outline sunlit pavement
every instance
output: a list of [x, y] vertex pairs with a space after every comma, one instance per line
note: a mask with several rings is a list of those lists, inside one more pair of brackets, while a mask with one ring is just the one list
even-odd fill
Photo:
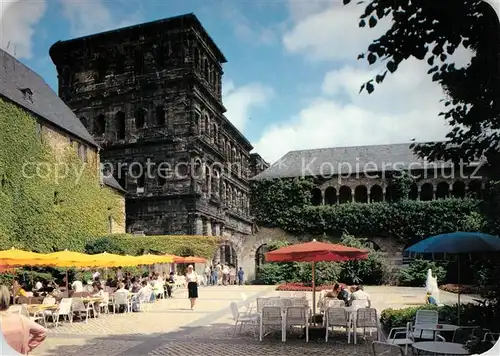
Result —
[[[233, 322], [229, 308], [230, 302], [235, 301], [243, 308], [242, 292], [252, 301], [261, 296], [286, 295], [286, 292], [276, 292], [272, 286], [221, 286], [200, 288], [198, 302], [195, 310], [190, 310], [186, 290], [179, 290], [174, 293], [174, 298], [161, 300], [151, 306], [147, 312], [104, 315], [96, 319], [89, 319], [88, 323], [81, 322], [65, 323], [57, 329], [51, 329], [46, 340], [33, 354], [41, 356], [46, 355], [126, 355], [130, 356], [147, 355], [165, 355], [182, 356], [211, 355], [230, 356], [247, 355], [279, 355], [296, 356], [318, 355], [333, 352], [338, 356], [357, 355], [369, 355], [370, 340], [356, 345], [347, 345], [345, 335], [339, 332], [327, 345], [321, 340], [311, 339], [309, 343], [292, 335], [283, 345], [279, 338], [272, 335], [260, 343], [252, 331], [245, 328], [241, 334], [233, 337]], [[384, 287], [366, 287], [366, 291], [371, 295], [373, 307], [380, 311], [389, 307], [396, 308], [423, 303], [425, 292], [423, 288]], [[457, 297], [449, 293], [441, 292], [441, 300], [447, 303], [453, 303]], [[471, 297], [464, 296], [464, 301], [468, 301]], [[311, 300], [312, 293], [308, 295]]]

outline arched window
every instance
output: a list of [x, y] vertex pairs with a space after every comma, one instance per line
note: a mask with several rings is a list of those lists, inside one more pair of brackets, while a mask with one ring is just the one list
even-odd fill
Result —
[[470, 198], [477, 199], [481, 199], [482, 197], [482, 186], [481, 181], [477, 180], [474, 180], [470, 182], [468, 186], [468, 195]]
[[99, 135], [101, 135], [105, 133], [106, 129], [106, 120], [104, 115], [102, 113], [95, 118], [94, 128], [95, 126], [95, 133]]
[[465, 183], [462, 181], [458, 181], [453, 184], [453, 197], [458, 198], [464, 198], [466, 194], [466, 190]]
[[444, 182], [440, 182], [437, 186], [436, 191], [436, 198], [439, 199], [444, 199], [449, 197], [449, 187], [448, 183]]
[[314, 188], [311, 193], [311, 204], [315, 206], [318, 206], [322, 204], [322, 193], [320, 189], [318, 188]]
[[379, 185], [373, 185], [370, 190], [370, 202], [382, 202], [383, 200], [383, 190], [381, 186]]
[[339, 203], [345, 203], [352, 202], [352, 191], [350, 187], [346, 186], [341, 186], [339, 190]]
[[156, 124], [156, 126], [164, 126], [165, 124], [165, 108], [162, 106], [157, 106], [155, 110]]
[[328, 187], [325, 191], [325, 204], [328, 205], [333, 205], [337, 203], [337, 192], [335, 188], [333, 187]]
[[355, 201], [358, 202], [363, 203], [367, 203], [368, 201], [368, 192], [367, 187], [363, 185], [358, 185], [360, 186], [356, 186], [355, 191]]
[[421, 186], [420, 196], [420, 200], [423, 201], [429, 201], [433, 200], [434, 192], [433, 193], [434, 188], [432, 184], [430, 183], [426, 183]]
[[125, 115], [122, 111], [118, 111], [115, 116], [116, 123], [117, 127], [116, 126], [117, 134], [117, 138], [120, 139], [124, 139], [126, 135], [126, 128]]
[[140, 108], [136, 110], [135, 115], [135, 124], [137, 129], [143, 128], [145, 124], [145, 110], [142, 108]]
[[418, 198], [418, 187], [416, 183], [412, 183], [414, 184], [411, 184], [409, 194], [409, 199], [412, 200], [417, 200]]
[[390, 184], [390, 185], [386, 187], [385, 200], [388, 202], [394, 201], [396, 198], [396, 186], [392, 184]]

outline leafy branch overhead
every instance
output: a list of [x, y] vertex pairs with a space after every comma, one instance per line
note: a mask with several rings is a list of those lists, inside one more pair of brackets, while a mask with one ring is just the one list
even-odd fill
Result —
[[[500, 175], [498, 168], [494, 168], [500, 160], [499, 148], [500, 144], [500, 24], [494, 9], [483, 0], [411, 0], [371, 0], [359, 2], [366, 7], [360, 17], [359, 26], [372, 28], [377, 26], [383, 19], [392, 20], [392, 25], [384, 34], [369, 45], [366, 52], [359, 55], [358, 59], [365, 59], [371, 65], [381, 62], [385, 63], [385, 68], [382, 72], [362, 86], [361, 91], [373, 92], [377, 84], [381, 84], [389, 73], [395, 73], [402, 63], [410, 58], [427, 61], [429, 67], [428, 74], [432, 75], [432, 80], [440, 85], [448, 95], [445, 101], [446, 110], [440, 114], [453, 127], [447, 135], [448, 142], [415, 144], [416, 153], [431, 160], [458, 160], [473, 161], [484, 154], [493, 170], [493, 174]], [[474, 55], [469, 65], [464, 68], [456, 68], [452, 56], [462, 47], [470, 51]], [[346, 6], [352, 0], [342, 0]]]

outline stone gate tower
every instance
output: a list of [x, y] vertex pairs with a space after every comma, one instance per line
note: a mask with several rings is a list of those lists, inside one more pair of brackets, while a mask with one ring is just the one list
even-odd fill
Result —
[[[253, 224], [249, 214], [249, 177], [255, 173], [255, 155], [250, 156], [251, 144], [227, 119], [222, 101], [222, 66], [226, 59], [194, 14], [184, 15], [56, 43], [50, 48], [50, 55], [57, 68], [59, 83], [59, 95], [76, 114], [103, 149], [101, 161], [109, 163], [114, 176], [126, 190], [127, 231], [149, 234], [198, 234], [243, 237], [253, 232]], [[224, 261], [231, 257], [231, 249], [223, 245], [220, 258]]]

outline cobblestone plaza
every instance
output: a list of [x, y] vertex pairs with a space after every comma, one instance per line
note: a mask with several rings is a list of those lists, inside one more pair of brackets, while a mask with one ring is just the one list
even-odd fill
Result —
[[[300, 356], [334, 354], [339, 356], [356, 355], [368, 355], [370, 351], [370, 338], [365, 342], [360, 340], [357, 345], [348, 344], [345, 335], [340, 332], [325, 345], [324, 338], [317, 340], [312, 337], [309, 343], [292, 335], [288, 337], [286, 343], [282, 343], [278, 337], [268, 336], [262, 343], [248, 328], [238, 335], [233, 336], [234, 325], [229, 308], [230, 302], [237, 301], [240, 307], [244, 306], [241, 293], [245, 293], [250, 300], [254, 300], [258, 297], [278, 295], [285, 292], [277, 292], [270, 286], [223, 286], [201, 288], [196, 310], [190, 310], [185, 290], [175, 291], [174, 298], [157, 301], [144, 313], [109, 314], [84, 322], [64, 323], [56, 329], [50, 328], [49, 334], [46, 340], [33, 354], [38, 356], [59, 355], [95, 356], [99, 355], [114, 356], [120, 355], [127, 356], [149, 355], [154, 356], [197, 356], [277, 355]], [[379, 312], [388, 307], [400, 307], [421, 304], [425, 294], [424, 288], [378, 287], [366, 287], [367, 292], [371, 295], [373, 305]], [[446, 303], [454, 303], [456, 296], [442, 292], [441, 299]], [[469, 301], [470, 297], [464, 296], [462, 301]]]

